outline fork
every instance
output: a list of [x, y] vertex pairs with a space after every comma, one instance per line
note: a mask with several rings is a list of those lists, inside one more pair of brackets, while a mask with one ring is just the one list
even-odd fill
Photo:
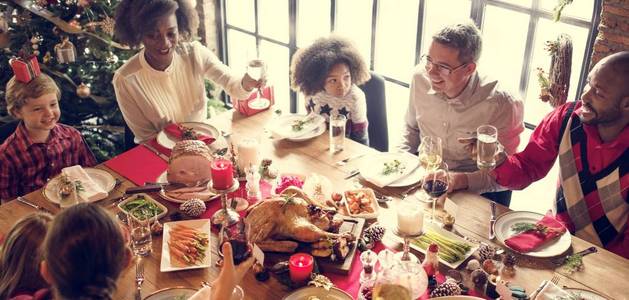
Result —
[[144, 267], [142, 262], [142, 258], [138, 258], [138, 260], [136, 264], [136, 276], [135, 274], [136, 288], [135, 299], [137, 300], [141, 300], [141, 288], [142, 284], [144, 281]]
[[558, 284], [560, 280], [559, 274], [555, 273], [550, 281], [551, 282], [556, 285], [558, 285]]
[[351, 160], [357, 159], [367, 154], [364, 153], [362, 154], [354, 155], [338, 161], [334, 164], [338, 166], [343, 166], [349, 162]]

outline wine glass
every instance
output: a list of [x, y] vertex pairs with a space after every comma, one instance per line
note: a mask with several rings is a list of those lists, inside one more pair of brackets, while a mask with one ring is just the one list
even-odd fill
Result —
[[431, 221], [433, 223], [438, 223], [435, 219], [435, 208], [437, 199], [444, 195], [448, 191], [449, 183], [448, 166], [445, 162], [441, 162], [434, 170], [428, 171], [424, 177], [422, 186], [423, 190], [427, 193], [432, 204]]
[[[254, 58], [249, 60], [247, 66], [247, 74], [253, 79], [257, 81], [261, 79], [266, 77], [267, 70], [267, 66], [265, 62], [258, 57]], [[253, 109], [262, 109], [266, 108], [270, 105], [270, 101], [268, 99], [262, 98], [262, 91], [258, 88], [256, 92], [256, 98], [248, 103], [249, 107]]]
[[420, 162], [421, 166], [426, 170], [432, 170], [438, 167], [442, 160], [442, 141], [440, 137], [427, 136], [423, 136], [420, 143], [418, 150], [418, 155]]

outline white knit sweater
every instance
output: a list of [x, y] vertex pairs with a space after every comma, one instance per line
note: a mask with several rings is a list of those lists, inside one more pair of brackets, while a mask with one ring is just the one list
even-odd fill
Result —
[[143, 49], [115, 72], [113, 83], [119, 107], [127, 124], [134, 133], [136, 142], [142, 142], [151, 139], [159, 133], [166, 124], [173, 122], [204, 121], [207, 117], [207, 100], [204, 79], [208, 78], [226, 90], [229, 95], [241, 99], [247, 98], [251, 94], [242, 87], [241, 82], [242, 75], [236, 75], [209, 50], [198, 42], [184, 43], [177, 48], [172, 63], [163, 71], [154, 70], [146, 61]]

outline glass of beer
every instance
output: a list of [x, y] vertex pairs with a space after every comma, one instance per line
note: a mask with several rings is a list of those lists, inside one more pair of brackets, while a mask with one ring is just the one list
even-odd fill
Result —
[[483, 125], [477, 128], [477, 167], [481, 170], [489, 170], [493, 169], [496, 165], [496, 160], [495, 155], [499, 152], [498, 139], [498, 135], [496, 127], [489, 125]]

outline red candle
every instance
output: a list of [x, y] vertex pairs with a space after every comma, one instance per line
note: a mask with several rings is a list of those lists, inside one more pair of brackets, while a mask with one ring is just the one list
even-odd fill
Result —
[[211, 166], [211, 173], [213, 185], [213, 188], [217, 190], [224, 190], [228, 189], [232, 186], [233, 182], [233, 167], [231, 161], [223, 158], [217, 158], [212, 161]]
[[313, 269], [314, 261], [313, 257], [311, 255], [304, 253], [298, 253], [291, 256], [289, 260], [289, 269], [290, 277], [293, 282], [298, 283], [305, 281], [310, 278], [310, 275]]

